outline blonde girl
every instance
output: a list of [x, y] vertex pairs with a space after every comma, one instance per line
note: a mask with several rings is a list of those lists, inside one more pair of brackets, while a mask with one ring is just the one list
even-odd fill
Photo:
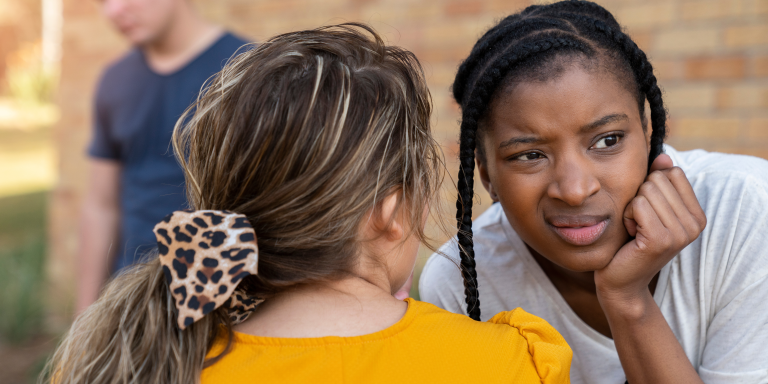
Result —
[[484, 324], [411, 299], [399, 300], [392, 296], [412, 273], [419, 244], [426, 240], [424, 224], [439, 188], [442, 175], [441, 153], [430, 132], [431, 101], [420, 64], [411, 52], [385, 44], [371, 28], [361, 24], [348, 24], [280, 35], [234, 58], [215, 78], [175, 130], [174, 147], [185, 173], [191, 210], [174, 212], [155, 227], [160, 256], [121, 275], [108, 285], [97, 302], [78, 318], [49, 365], [55, 383], [220, 383], [265, 382], [296, 383], [522, 382], [567, 383], [571, 352], [561, 336], [544, 321], [519, 309], [499, 314]]

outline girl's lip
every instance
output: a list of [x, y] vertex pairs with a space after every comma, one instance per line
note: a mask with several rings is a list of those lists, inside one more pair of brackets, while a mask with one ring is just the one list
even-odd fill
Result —
[[607, 226], [608, 220], [605, 219], [592, 225], [579, 227], [553, 226], [557, 234], [565, 241], [571, 244], [579, 246], [586, 246], [592, 244], [600, 238], [604, 232]]

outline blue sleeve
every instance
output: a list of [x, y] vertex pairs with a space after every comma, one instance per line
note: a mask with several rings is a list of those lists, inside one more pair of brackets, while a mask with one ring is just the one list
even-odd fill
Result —
[[92, 137], [87, 152], [90, 157], [112, 160], [120, 160], [121, 156], [118, 144], [112, 138], [112, 128], [110, 125], [109, 112], [105, 98], [105, 92], [104, 88], [105, 79], [101, 78], [94, 103], [93, 116], [93, 124]]

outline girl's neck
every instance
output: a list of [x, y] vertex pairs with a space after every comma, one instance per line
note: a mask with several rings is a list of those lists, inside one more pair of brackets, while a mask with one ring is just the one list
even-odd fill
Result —
[[340, 336], [345, 337], [365, 335], [385, 329], [399, 321], [404, 315], [407, 309], [407, 303], [394, 298], [391, 292], [381, 286], [357, 277], [352, 277], [331, 283], [300, 286], [274, 296], [261, 304], [248, 320], [233, 329], [238, 332], [259, 336], [289, 338], [309, 338], [329, 336]]

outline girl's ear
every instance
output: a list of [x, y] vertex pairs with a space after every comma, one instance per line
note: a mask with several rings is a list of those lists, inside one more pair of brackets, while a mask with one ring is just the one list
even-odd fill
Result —
[[485, 160], [485, 156], [480, 153], [476, 150], [475, 155], [476, 162], [480, 176], [481, 181], [484, 187], [488, 192], [493, 202], [498, 202], [499, 199], [491, 182], [489, 177], [487, 165]]
[[403, 221], [405, 216], [399, 214], [400, 206], [399, 202], [401, 191], [396, 191], [391, 193], [382, 200], [374, 210], [369, 221], [369, 231], [373, 232], [374, 237], [383, 236], [389, 240], [396, 241], [400, 240], [404, 236], [406, 229]]

